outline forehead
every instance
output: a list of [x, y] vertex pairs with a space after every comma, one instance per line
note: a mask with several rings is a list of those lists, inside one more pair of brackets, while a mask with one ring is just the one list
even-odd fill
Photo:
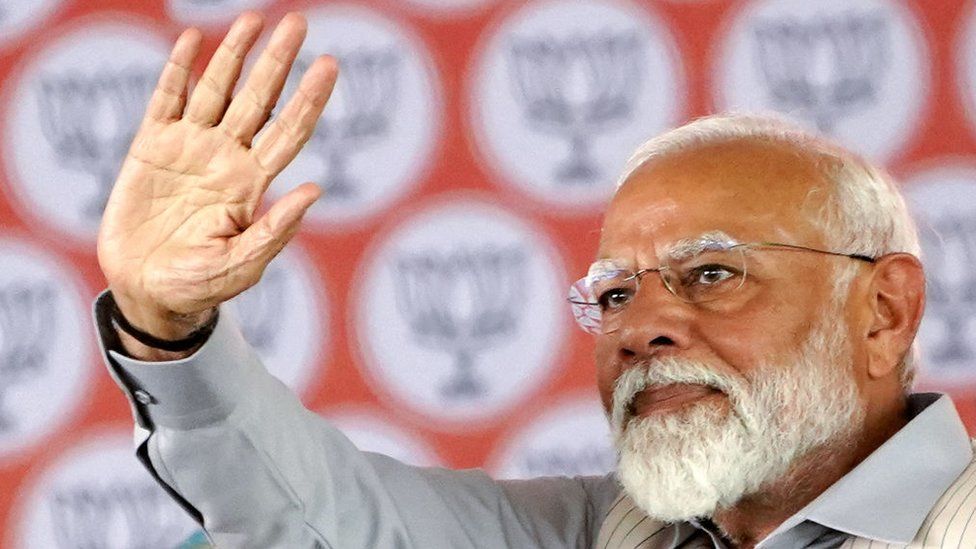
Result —
[[830, 186], [814, 158], [785, 145], [744, 141], [705, 146], [673, 154], [650, 162], [631, 175], [615, 195], [605, 217], [600, 248], [600, 257], [612, 257], [633, 252], [662, 253], [679, 241], [716, 231], [721, 231], [741, 241], [777, 241], [812, 246], [823, 246], [823, 232], [815, 221], [825, 203]]

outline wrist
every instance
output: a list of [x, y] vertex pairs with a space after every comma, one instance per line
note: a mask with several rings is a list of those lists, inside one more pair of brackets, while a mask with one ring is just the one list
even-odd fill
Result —
[[179, 360], [186, 358], [194, 354], [203, 344], [202, 342], [194, 348], [184, 351], [176, 352], [163, 350], [146, 345], [136, 339], [131, 335], [116, 326], [115, 331], [118, 336], [122, 349], [126, 355], [134, 359], [146, 362], [165, 362]]
[[122, 315], [127, 323], [139, 331], [161, 340], [175, 341], [184, 339], [209, 323], [216, 313], [216, 309], [212, 308], [192, 313], [178, 313], [159, 308], [128, 297], [125, 293], [110, 289], [111, 293], [116, 305], [118, 313]]
[[[137, 306], [135, 301], [122, 296], [117, 297], [114, 291], [110, 291], [108, 296], [109, 317], [124, 352], [130, 357], [147, 362], [171, 361], [183, 359], [193, 354], [205, 343], [216, 324], [218, 312], [215, 308], [192, 315], [181, 315], [170, 313], [161, 313], [157, 309]], [[165, 337], [156, 334], [168, 334]], [[133, 320], [129, 315], [137, 319]]]

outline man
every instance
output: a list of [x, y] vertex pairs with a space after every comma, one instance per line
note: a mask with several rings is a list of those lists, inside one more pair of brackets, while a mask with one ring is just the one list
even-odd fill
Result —
[[96, 302], [96, 320], [112, 373], [131, 400], [137, 424], [137, 452], [154, 476], [203, 524], [220, 547], [447, 548], [488, 547], [672, 548], [683, 547], [976, 547], [976, 481], [971, 444], [947, 396], [908, 394], [914, 369], [912, 346], [924, 304], [924, 281], [914, 229], [896, 190], [877, 171], [850, 153], [775, 121], [742, 117], [706, 118], [650, 141], [632, 157], [606, 215], [597, 261], [571, 291], [572, 307], [582, 327], [597, 337], [598, 385], [621, 453], [618, 472], [604, 477], [495, 481], [480, 472], [413, 468], [381, 456], [362, 453], [267, 373], [219, 305], [257, 282], [264, 267], [296, 231], [303, 213], [319, 196], [315, 185], [299, 186], [255, 220], [255, 212], [267, 185], [305, 143], [337, 78], [334, 60], [317, 59], [279, 115], [258, 138], [304, 35], [305, 23], [298, 15], [285, 16], [236, 97], [230, 94], [262, 23], [256, 14], [245, 14], [234, 24], [192, 94], [186, 94], [189, 68], [199, 48], [200, 33], [189, 29], [176, 43], [107, 207], [99, 240], [99, 259], [111, 289]]

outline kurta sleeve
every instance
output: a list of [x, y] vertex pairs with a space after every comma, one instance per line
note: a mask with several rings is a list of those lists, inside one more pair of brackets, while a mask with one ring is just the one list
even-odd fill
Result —
[[95, 303], [95, 317], [105, 360], [113, 377], [129, 399], [136, 424], [136, 452], [151, 474], [204, 528], [217, 547], [370, 549], [393, 548], [440, 549], [487, 548], [588, 548], [593, 544], [603, 516], [619, 490], [614, 477], [547, 478], [524, 481], [495, 481], [481, 471], [412, 467], [381, 455], [359, 451], [339, 430], [305, 408], [292, 392], [264, 369], [253, 349], [245, 342], [228, 309], [223, 309], [213, 334], [195, 354], [180, 361], [145, 363], [123, 355], [107, 313], [104, 294]]

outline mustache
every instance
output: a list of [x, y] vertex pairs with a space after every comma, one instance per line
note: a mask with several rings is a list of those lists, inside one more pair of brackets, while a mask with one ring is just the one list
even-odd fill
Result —
[[614, 429], [620, 432], [633, 415], [634, 400], [639, 393], [646, 390], [674, 384], [688, 384], [705, 386], [719, 391], [734, 399], [745, 393], [743, 381], [723, 373], [704, 362], [671, 357], [639, 361], [619, 376], [614, 386], [611, 413], [611, 422]]

